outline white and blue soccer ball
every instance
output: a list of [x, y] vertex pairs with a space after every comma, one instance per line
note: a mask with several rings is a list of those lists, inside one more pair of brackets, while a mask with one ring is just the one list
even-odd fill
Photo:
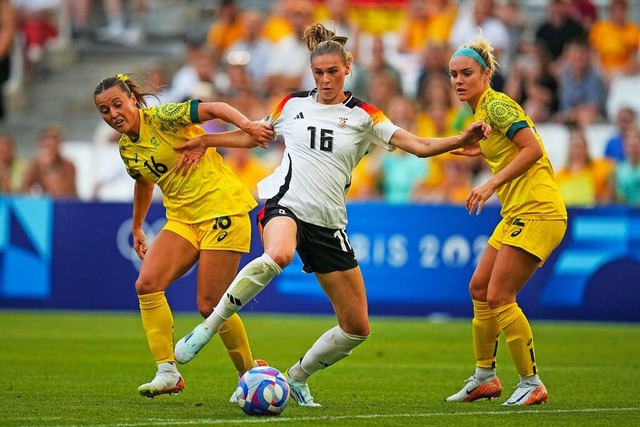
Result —
[[283, 412], [289, 400], [290, 394], [290, 387], [282, 373], [275, 368], [268, 366], [261, 366], [253, 368], [240, 377], [236, 391], [237, 402], [240, 407], [246, 414], [255, 416], [266, 415], [273, 416], [278, 415]]

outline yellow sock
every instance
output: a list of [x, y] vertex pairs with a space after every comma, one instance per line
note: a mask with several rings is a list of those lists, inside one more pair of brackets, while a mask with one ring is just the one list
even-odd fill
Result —
[[138, 296], [141, 316], [143, 326], [151, 352], [157, 364], [167, 362], [174, 362], [173, 345], [173, 316], [164, 292], [157, 292]]
[[254, 363], [254, 359], [252, 355], [248, 339], [243, 322], [238, 314], [233, 314], [220, 328], [218, 333], [236, 369], [240, 373], [244, 373], [253, 367]]
[[500, 327], [493, 312], [490, 308], [487, 302], [473, 300], [474, 316], [472, 325], [474, 352], [476, 359], [476, 366], [482, 368], [496, 368], [496, 358], [498, 342], [498, 338], [500, 333]]
[[493, 311], [505, 335], [506, 341], [517, 372], [522, 377], [527, 377], [537, 374], [537, 368], [535, 362], [534, 344], [531, 330], [529, 322], [517, 303], [513, 303], [500, 307]]

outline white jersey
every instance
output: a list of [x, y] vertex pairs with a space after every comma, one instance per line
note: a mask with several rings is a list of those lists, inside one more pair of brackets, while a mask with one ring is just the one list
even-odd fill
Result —
[[292, 210], [300, 220], [316, 225], [333, 229], [341, 229], [347, 226], [346, 203], [346, 193], [351, 183], [353, 169], [375, 143], [388, 151], [394, 150], [389, 144], [392, 135], [400, 128], [394, 124], [379, 110], [346, 93], [347, 97], [342, 103], [333, 105], [321, 104], [316, 101], [316, 89], [310, 92], [299, 92], [288, 95], [265, 120], [272, 125], [276, 134], [283, 137], [285, 146], [282, 162], [273, 173], [258, 184], [258, 191], [260, 199], [270, 199]]

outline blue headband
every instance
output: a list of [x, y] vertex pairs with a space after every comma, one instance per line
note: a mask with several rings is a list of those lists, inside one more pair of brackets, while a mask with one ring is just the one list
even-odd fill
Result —
[[453, 54], [451, 58], [457, 57], [460, 56], [464, 56], [469, 57], [473, 59], [484, 67], [485, 67], [486, 69], [487, 65], [485, 61], [477, 51], [469, 47], [464, 47], [460, 48]]

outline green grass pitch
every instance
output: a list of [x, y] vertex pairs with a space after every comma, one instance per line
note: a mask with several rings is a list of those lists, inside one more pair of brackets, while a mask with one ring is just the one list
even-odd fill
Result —
[[[640, 401], [636, 393], [640, 378], [640, 325], [532, 321], [540, 373], [550, 393], [548, 405], [515, 408], [502, 406], [517, 381], [503, 338], [499, 344], [498, 373], [505, 389], [499, 400], [460, 404], [444, 403], [443, 398], [457, 391], [474, 370], [470, 322], [466, 320], [448, 320], [433, 322], [426, 319], [372, 318], [372, 336], [344, 361], [315, 375], [309, 383], [315, 399], [324, 406], [317, 408], [298, 407], [292, 401], [280, 417], [249, 417], [228, 400], [235, 387], [237, 377], [220, 341], [217, 337], [190, 364], [179, 367], [187, 386], [182, 394], [148, 399], [137, 395], [137, 386], [152, 379], [155, 370], [137, 313], [21, 311], [0, 310], [0, 426], [230, 426], [264, 424], [305, 426], [640, 426]], [[243, 318], [256, 356], [283, 370], [299, 358], [318, 336], [336, 323], [332, 316], [291, 316], [244, 313]], [[175, 316], [175, 338], [183, 336], [200, 320], [196, 315], [180, 313]]]

